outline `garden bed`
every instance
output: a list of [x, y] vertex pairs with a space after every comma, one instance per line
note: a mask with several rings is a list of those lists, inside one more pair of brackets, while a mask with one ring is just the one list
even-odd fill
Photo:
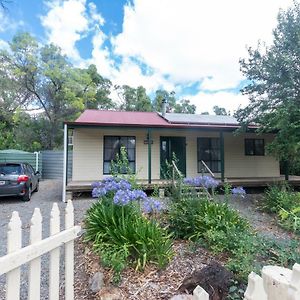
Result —
[[113, 280], [113, 274], [111, 270], [102, 267], [98, 256], [94, 254], [91, 249], [91, 245], [85, 244], [85, 254], [84, 259], [86, 271], [90, 278], [98, 271], [104, 274], [105, 287], [96, 293], [90, 292], [86, 299], [109, 299], [109, 295], [115, 295], [118, 297], [112, 299], [152, 300], [159, 299], [170, 299], [173, 295], [181, 294], [178, 290], [186, 277], [192, 274], [193, 271], [200, 270], [209, 264], [212, 260], [220, 262], [222, 264], [226, 261], [226, 257], [214, 255], [205, 249], [199, 246], [195, 247], [186, 241], [183, 240], [174, 242], [173, 248], [175, 255], [169, 265], [164, 269], [160, 270], [151, 265], [146, 267], [145, 272], [137, 272], [132, 268], [127, 268], [122, 274], [122, 278], [120, 283], [116, 285], [112, 284]]

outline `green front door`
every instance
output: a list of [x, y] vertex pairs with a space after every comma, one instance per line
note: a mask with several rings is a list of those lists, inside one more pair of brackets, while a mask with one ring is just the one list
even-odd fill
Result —
[[177, 159], [177, 166], [180, 172], [185, 176], [186, 176], [186, 141], [185, 137], [160, 137], [160, 175], [163, 180], [167, 177], [167, 171], [166, 160], [170, 165], [172, 162], [172, 158], [175, 156]]

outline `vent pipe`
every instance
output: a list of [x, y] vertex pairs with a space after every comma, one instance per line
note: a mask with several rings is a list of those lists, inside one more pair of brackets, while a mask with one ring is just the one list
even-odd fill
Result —
[[162, 116], [165, 117], [166, 113], [166, 103], [167, 105], [165, 97], [162, 101]]

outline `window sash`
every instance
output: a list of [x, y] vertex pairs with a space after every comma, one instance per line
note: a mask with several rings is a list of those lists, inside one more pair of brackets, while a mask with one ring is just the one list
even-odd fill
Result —
[[245, 139], [245, 155], [248, 156], [264, 156], [265, 154], [264, 139]]
[[220, 139], [218, 138], [197, 138], [197, 157], [198, 163], [197, 165], [198, 169], [198, 173], [200, 173], [202, 168], [201, 167], [201, 160], [205, 161], [204, 162], [209, 168], [212, 172], [221, 172], [221, 154]]
[[111, 174], [111, 162], [116, 160], [116, 156], [121, 154], [120, 150], [123, 145], [126, 149], [128, 162], [130, 167], [135, 174], [136, 164], [136, 138], [133, 136], [104, 136], [103, 143], [103, 174]]

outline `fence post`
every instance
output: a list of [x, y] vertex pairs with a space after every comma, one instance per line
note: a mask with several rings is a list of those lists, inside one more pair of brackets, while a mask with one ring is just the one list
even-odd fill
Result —
[[290, 285], [288, 291], [288, 300], [296, 300], [300, 299], [300, 264], [298, 264], [296, 263], [293, 267], [291, 280]]
[[[29, 269], [29, 288], [28, 299], [31, 300], [40, 300], [40, 290], [41, 262], [41, 257], [38, 257], [30, 262]], [[30, 243], [31, 245], [35, 243], [40, 241], [42, 238], [42, 217], [39, 208], [35, 208], [31, 221], [30, 234]]]
[[262, 276], [264, 284], [264, 287], [269, 299], [276, 300], [280, 300], [287, 299], [288, 291], [291, 280], [292, 271], [289, 269], [277, 266], [265, 266], [262, 270]]
[[[21, 222], [18, 212], [14, 211], [8, 226], [7, 241], [7, 253], [11, 253], [20, 249], [22, 245], [22, 241]], [[7, 285], [6, 292], [6, 300], [13, 300], [20, 299], [20, 267], [19, 267], [7, 273], [7, 277], [6, 281]]]
[[246, 297], [243, 299], [248, 300], [267, 300], [267, 295], [264, 289], [263, 283], [263, 279], [260, 276], [253, 272], [251, 272], [248, 276], [248, 285], [244, 295]]
[[[74, 298], [74, 241], [69, 241], [71, 242], [66, 243], [65, 248], [65, 300], [73, 300]], [[73, 228], [74, 224], [74, 208], [71, 200], [68, 200], [68, 202], [65, 211], [65, 229]]]
[[[59, 298], [59, 266], [60, 250], [61, 249], [57, 248], [51, 251], [50, 252], [49, 273], [49, 300], [58, 300]], [[57, 203], [54, 203], [51, 211], [50, 226], [50, 236], [52, 236], [60, 232], [60, 212]]]
[[194, 290], [193, 293], [193, 297], [194, 295], [195, 300], [209, 300], [209, 295], [203, 288], [198, 285]]

